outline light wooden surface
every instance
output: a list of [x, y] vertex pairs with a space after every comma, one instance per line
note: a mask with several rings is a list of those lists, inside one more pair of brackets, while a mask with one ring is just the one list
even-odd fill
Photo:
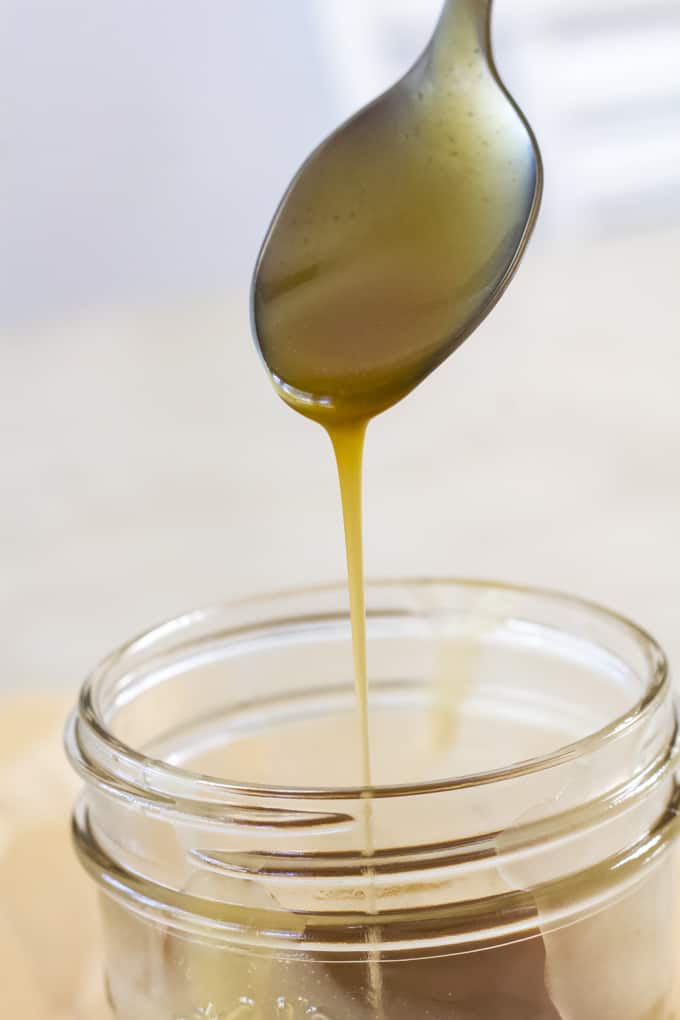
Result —
[[0, 973], [2, 977], [2, 1015], [9, 1020], [27, 1017], [35, 1020], [107, 1020], [109, 1015], [104, 996], [99, 945], [99, 932], [94, 892], [77, 862], [70, 843], [69, 815], [77, 784], [64, 759], [60, 740], [67, 706], [62, 699], [44, 694], [0, 698]]

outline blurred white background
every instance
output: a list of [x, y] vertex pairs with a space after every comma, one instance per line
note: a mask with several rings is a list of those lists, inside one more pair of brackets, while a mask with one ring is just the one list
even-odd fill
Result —
[[[162, 0], [5, 0], [3, 7], [2, 95], [3, 235], [9, 259], [0, 279], [2, 321], [22, 321], [105, 304], [175, 298], [244, 285], [273, 207], [300, 160], [330, 128], [401, 75], [424, 45], [440, 6], [439, 0], [260, 0], [172, 2]], [[545, 217], [555, 229], [595, 233], [656, 225], [680, 214], [680, 5], [672, 0], [496, 0], [495, 35], [498, 62], [511, 88], [530, 113], [545, 150], [549, 187]]]
[[[248, 331], [248, 283], [256, 251], [279, 196], [302, 158], [336, 123], [403, 73], [424, 44], [440, 6], [438, 0], [143, 0], [5, 0], [0, 15], [0, 261], [0, 416], [3, 462], [0, 686], [76, 684], [87, 667], [121, 639], [156, 619], [199, 602], [292, 583], [342, 576], [342, 545], [332, 467], [322, 435], [275, 402], [255, 357]], [[678, 546], [680, 435], [678, 335], [680, 323], [680, 8], [676, 0], [496, 0], [495, 33], [498, 66], [537, 130], [546, 163], [546, 195], [540, 228], [521, 273], [506, 299], [477, 335], [426, 386], [372, 429], [366, 486], [369, 572], [473, 573], [570, 587], [637, 616], [680, 655], [680, 552]]]

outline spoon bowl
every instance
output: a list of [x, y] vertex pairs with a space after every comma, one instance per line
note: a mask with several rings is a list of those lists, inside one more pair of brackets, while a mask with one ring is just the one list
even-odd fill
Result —
[[493, 59], [490, 34], [491, 0], [448, 0], [429, 44], [414, 66], [398, 83], [339, 128], [312, 153], [291, 183], [268, 231], [255, 270], [252, 294], [253, 329], [263, 360], [280, 395], [302, 413], [327, 424], [368, 419], [401, 399], [463, 342], [494, 306], [515, 272], [537, 216], [543, 186], [540, 152], [529, 124], [501, 82]]

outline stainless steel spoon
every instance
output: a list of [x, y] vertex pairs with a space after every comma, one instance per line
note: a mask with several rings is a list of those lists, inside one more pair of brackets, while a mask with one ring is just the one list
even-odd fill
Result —
[[370, 418], [403, 397], [468, 337], [498, 300], [517, 268], [537, 215], [543, 186], [540, 153], [530, 126], [500, 80], [492, 55], [490, 27], [491, 0], [447, 0], [431, 41], [412, 69], [394, 86], [342, 126], [312, 153], [291, 183], [272, 222], [255, 269], [252, 292], [254, 333], [264, 362], [281, 396], [303, 413], [327, 424]]

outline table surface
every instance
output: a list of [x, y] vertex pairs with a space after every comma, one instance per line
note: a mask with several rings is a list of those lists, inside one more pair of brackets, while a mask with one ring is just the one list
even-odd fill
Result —
[[55, 696], [29, 695], [0, 699], [0, 949], [3, 1013], [9, 1019], [29, 1017], [34, 1020], [107, 1020], [110, 1014], [104, 997], [99, 946], [99, 931], [94, 890], [84, 876], [72, 850], [69, 831], [69, 815], [77, 784], [63, 758], [61, 737], [67, 708], [65, 701]]

